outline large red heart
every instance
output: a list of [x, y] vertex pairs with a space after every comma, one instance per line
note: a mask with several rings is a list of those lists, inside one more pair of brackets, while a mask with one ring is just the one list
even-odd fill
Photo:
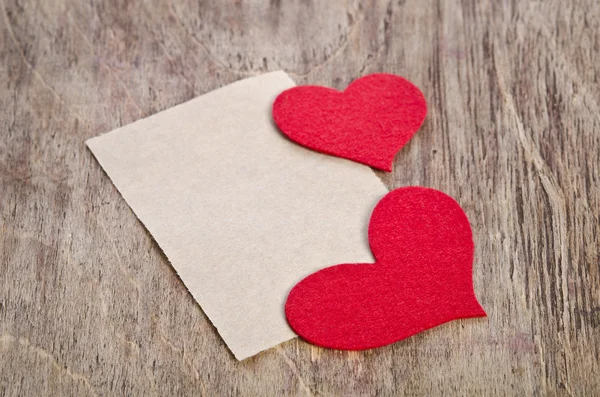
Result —
[[323, 269], [303, 279], [290, 292], [285, 307], [286, 316], [293, 330], [306, 340], [320, 346], [339, 349], [359, 350], [383, 346], [455, 319], [487, 316], [476, 298], [472, 283], [473, 240], [468, 218], [455, 200], [440, 191], [421, 187], [406, 187], [389, 192], [377, 205], [372, 214], [368, 231], [370, 245], [377, 262], [373, 264], [343, 264]]
[[427, 113], [426, 101], [420, 90], [409, 81], [401, 77], [389, 74], [372, 74], [356, 80], [350, 84], [344, 92], [320, 86], [299, 86], [284, 91], [275, 100], [272, 113], [275, 122], [282, 132], [292, 140], [313, 150], [345, 158], [387, 171], [391, 171], [395, 154], [406, 144], [421, 126]]

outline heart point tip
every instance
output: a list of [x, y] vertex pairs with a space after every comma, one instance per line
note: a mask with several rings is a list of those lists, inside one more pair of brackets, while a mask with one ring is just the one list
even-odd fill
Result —
[[372, 164], [370, 166], [378, 170], [380, 170], [386, 172], [392, 172], [393, 168], [393, 159], [392, 161], [388, 163]]
[[473, 316], [476, 317], [487, 317], [487, 314], [481, 305], [477, 300], [476, 303], [477, 306], [473, 313]]

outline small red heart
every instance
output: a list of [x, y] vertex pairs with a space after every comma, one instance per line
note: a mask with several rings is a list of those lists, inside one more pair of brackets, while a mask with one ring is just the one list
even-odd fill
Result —
[[427, 113], [426, 101], [422, 93], [414, 84], [399, 76], [388, 74], [372, 74], [353, 81], [343, 92], [320, 86], [299, 86], [284, 91], [275, 100], [272, 113], [275, 122], [282, 132], [292, 140], [306, 147], [324, 153], [345, 158], [386, 171], [391, 171], [395, 154], [406, 144], [421, 126]]
[[372, 214], [368, 232], [371, 249], [376, 259], [375, 264], [341, 264], [317, 271], [299, 282], [290, 292], [285, 307], [287, 319], [294, 331], [307, 341], [323, 347], [351, 350], [359, 350], [383, 346], [455, 319], [487, 316], [474, 294], [472, 281], [473, 243], [471, 229], [467, 217], [456, 201], [440, 191], [421, 187], [406, 187], [389, 192], [377, 205]]

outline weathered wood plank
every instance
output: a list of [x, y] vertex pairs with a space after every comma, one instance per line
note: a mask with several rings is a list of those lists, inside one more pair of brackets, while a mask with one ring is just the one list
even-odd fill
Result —
[[[322, 2], [241, 1], [107, 2], [0, 0], [0, 395], [561, 395], [594, 395], [600, 393], [600, 105], [600, 4], [595, 1], [495, 2], [426, 0]], [[397, 156], [394, 174], [377, 173], [389, 187], [423, 185], [438, 188], [458, 199], [470, 217], [476, 239], [475, 287], [490, 318], [450, 323], [391, 346], [366, 352], [336, 352], [294, 340], [241, 363], [236, 362], [155, 244], [86, 149], [84, 140], [247, 76], [278, 69], [286, 70], [300, 83], [323, 84], [341, 88], [360, 75], [380, 71], [403, 74], [422, 88], [430, 105], [425, 126]]]

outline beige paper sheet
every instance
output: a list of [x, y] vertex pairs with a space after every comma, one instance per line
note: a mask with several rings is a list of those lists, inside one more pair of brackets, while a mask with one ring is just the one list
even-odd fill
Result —
[[271, 105], [277, 94], [295, 85], [286, 73], [279, 71], [239, 81], [175, 107], [87, 141], [88, 146], [124, 198], [158, 243], [189, 290], [208, 316], [236, 358], [243, 359], [295, 337], [285, 320], [284, 305], [289, 290], [305, 276], [323, 267], [346, 262], [369, 262], [373, 260], [367, 241], [367, 224], [374, 204], [388, 192], [370, 168], [342, 159], [310, 151], [287, 140], [275, 127], [271, 118]]

